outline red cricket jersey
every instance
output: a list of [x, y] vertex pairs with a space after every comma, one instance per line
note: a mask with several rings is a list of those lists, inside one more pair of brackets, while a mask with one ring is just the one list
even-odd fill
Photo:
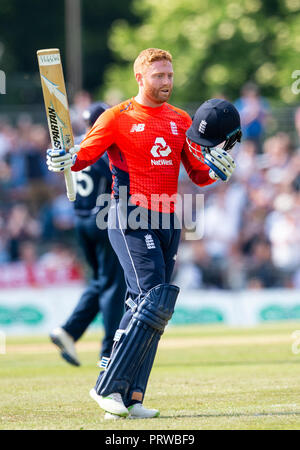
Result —
[[[182, 161], [189, 176], [196, 185], [203, 186], [208, 185], [214, 182], [209, 176], [209, 167], [196, 159], [188, 149], [185, 133], [191, 124], [191, 117], [184, 111], [166, 103], [159, 107], [149, 107], [141, 105], [132, 98], [107, 110], [98, 118], [93, 127], [82, 142], [78, 154], [76, 162], [72, 168], [73, 171], [79, 171], [98, 160], [107, 149], [113, 176], [113, 195], [117, 198], [119, 186], [127, 185], [132, 202], [148, 209], [164, 212], [174, 212], [177, 191], [180, 162]], [[172, 201], [158, 199], [165, 193], [169, 198], [173, 196]]]

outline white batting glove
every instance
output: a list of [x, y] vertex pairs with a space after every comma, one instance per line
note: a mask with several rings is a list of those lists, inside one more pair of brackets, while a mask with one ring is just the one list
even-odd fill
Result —
[[220, 179], [225, 182], [228, 182], [236, 166], [236, 165], [232, 157], [223, 149], [216, 147], [209, 150], [206, 154], [204, 160], [206, 164], [210, 167], [209, 175], [211, 179], [216, 180]]
[[74, 165], [77, 158], [77, 153], [81, 147], [78, 145], [76, 145], [67, 152], [63, 149], [47, 149], [47, 158], [46, 162], [48, 167], [48, 170], [54, 172], [62, 172], [70, 168]]

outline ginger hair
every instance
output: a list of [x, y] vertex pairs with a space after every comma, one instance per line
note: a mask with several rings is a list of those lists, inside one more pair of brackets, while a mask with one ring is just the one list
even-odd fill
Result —
[[146, 68], [154, 62], [163, 60], [168, 61], [172, 63], [172, 55], [167, 51], [161, 49], [155, 48], [149, 48], [144, 50], [139, 54], [134, 63], [133, 70], [134, 68], [134, 74], [144, 72]]

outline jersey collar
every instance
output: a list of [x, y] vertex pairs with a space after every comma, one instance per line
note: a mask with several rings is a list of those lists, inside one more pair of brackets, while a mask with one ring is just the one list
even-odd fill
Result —
[[131, 100], [135, 108], [136, 109], [141, 111], [147, 114], [154, 115], [159, 115], [165, 108], [167, 103], [163, 103], [161, 106], [155, 107], [151, 107], [143, 105], [142, 105], [136, 101], [134, 97]]

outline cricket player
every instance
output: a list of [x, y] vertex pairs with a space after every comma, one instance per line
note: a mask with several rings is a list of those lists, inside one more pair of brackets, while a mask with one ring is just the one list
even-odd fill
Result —
[[[92, 275], [73, 312], [64, 324], [51, 331], [50, 336], [52, 342], [58, 346], [62, 357], [69, 363], [76, 366], [80, 365], [76, 350], [75, 344], [80, 338], [99, 312], [101, 312], [104, 326], [104, 335], [100, 355], [101, 361], [109, 357], [112, 349], [114, 336], [124, 312], [124, 304], [126, 292], [126, 287], [123, 270], [115, 253], [112, 248], [108, 238], [107, 229], [99, 229], [96, 223], [97, 215], [102, 207], [96, 205], [98, 195], [111, 193], [112, 177], [106, 152], [96, 163], [80, 172], [76, 172], [77, 191], [76, 200], [74, 204], [75, 216], [75, 227], [78, 240], [89, 267], [91, 268]], [[109, 106], [102, 102], [96, 102], [83, 112], [83, 118], [86, 124], [88, 133], [97, 119]], [[79, 144], [86, 135], [75, 138], [75, 143]]]
[[[240, 120], [236, 109], [228, 102], [216, 99], [206, 102], [197, 110], [193, 122], [186, 112], [167, 103], [173, 89], [173, 70], [171, 54], [165, 50], [150, 48], [140, 53], [134, 63], [134, 72], [138, 87], [138, 95], [104, 112], [82, 143], [78, 152], [74, 148], [67, 154], [63, 151], [52, 150], [49, 155], [48, 166], [51, 171], [63, 171], [68, 168], [77, 171], [95, 163], [107, 149], [113, 178], [113, 200], [109, 213], [109, 238], [124, 270], [128, 294], [126, 302], [127, 309], [116, 332], [114, 348], [104, 371], [100, 373], [95, 386], [90, 392], [91, 396], [106, 413], [105, 418], [121, 417], [150, 418], [159, 416], [159, 410], [145, 408], [143, 402], [146, 388], [160, 338], [173, 313], [179, 288], [169, 283], [174, 266], [180, 237], [180, 230], [175, 212], [175, 207], [180, 163], [182, 162], [191, 180], [199, 186], [207, 186], [220, 179], [227, 182], [233, 173], [235, 163], [227, 151], [240, 137]], [[126, 186], [128, 197], [124, 199], [123, 191]], [[222, 143], [223, 148], [215, 147]]]

